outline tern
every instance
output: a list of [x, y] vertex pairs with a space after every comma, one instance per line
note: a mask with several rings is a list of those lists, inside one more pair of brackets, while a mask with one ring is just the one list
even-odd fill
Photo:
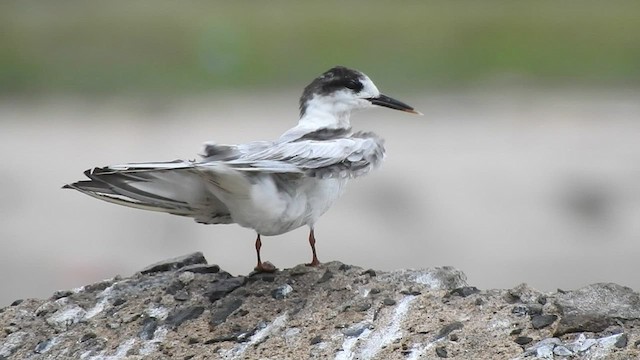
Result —
[[312, 251], [312, 262], [306, 265], [315, 266], [320, 264], [316, 253], [314, 227], [317, 221], [342, 194], [349, 179], [365, 175], [380, 165], [385, 155], [384, 141], [373, 132], [352, 131], [349, 117], [353, 111], [379, 106], [416, 114], [421, 114], [407, 104], [382, 94], [368, 76], [359, 71], [337, 65], [314, 79], [304, 90], [299, 102], [300, 116], [297, 126], [290, 129], [274, 141], [259, 141], [236, 145], [205, 143], [199, 160], [178, 160], [166, 162], [131, 163], [90, 169], [84, 173], [89, 179], [63, 186], [98, 199], [129, 207], [191, 217], [203, 224], [235, 224], [252, 229], [258, 234], [255, 243], [257, 258], [256, 271], [265, 272], [275, 271], [275, 267], [267, 262], [263, 263], [260, 256], [261, 236], [271, 236], [283, 234], [305, 225], [310, 229], [308, 240]]

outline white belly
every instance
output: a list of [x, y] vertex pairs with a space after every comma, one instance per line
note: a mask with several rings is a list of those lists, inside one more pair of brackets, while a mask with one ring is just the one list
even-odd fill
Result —
[[331, 179], [303, 178], [298, 180], [295, 184], [287, 183], [286, 188], [281, 185], [279, 189], [274, 179], [267, 175], [252, 185], [250, 198], [240, 202], [230, 210], [233, 220], [241, 226], [254, 229], [258, 233], [266, 236], [283, 234], [305, 225], [312, 227], [320, 216], [324, 214], [343, 193], [347, 179]]

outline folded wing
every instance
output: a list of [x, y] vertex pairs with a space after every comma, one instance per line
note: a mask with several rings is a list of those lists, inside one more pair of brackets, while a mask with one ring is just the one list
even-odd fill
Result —
[[340, 137], [329, 139], [316, 140], [303, 137], [294, 141], [276, 143], [259, 151], [246, 153], [226, 163], [230, 166], [241, 171], [262, 171], [298, 173], [313, 177], [326, 178], [351, 178], [363, 175], [379, 165], [384, 158], [385, 152], [383, 140], [372, 133], [360, 132], [347, 137]]

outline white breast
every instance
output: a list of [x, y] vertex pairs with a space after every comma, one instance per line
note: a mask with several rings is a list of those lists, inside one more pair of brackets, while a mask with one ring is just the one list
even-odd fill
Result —
[[252, 185], [250, 198], [230, 206], [231, 215], [234, 221], [243, 227], [252, 228], [258, 233], [265, 236], [278, 235], [288, 232], [304, 225], [313, 226], [320, 216], [324, 214], [343, 193], [347, 179], [331, 179], [303, 178], [293, 183], [289, 183], [290, 187], [286, 189], [279, 188], [271, 176], [265, 175]]

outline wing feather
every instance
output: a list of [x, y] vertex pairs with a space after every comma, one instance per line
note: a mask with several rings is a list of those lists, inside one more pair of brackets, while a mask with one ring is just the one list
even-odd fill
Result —
[[226, 162], [228, 166], [247, 171], [266, 171], [280, 173], [286, 172], [293, 173], [303, 173], [309, 176], [325, 178], [338, 177], [355, 177], [363, 175], [379, 165], [383, 159], [385, 153], [383, 140], [371, 133], [356, 133], [348, 137], [341, 137], [333, 139], [314, 140], [302, 139], [295, 141], [276, 143], [257, 152], [248, 152], [237, 158]]

